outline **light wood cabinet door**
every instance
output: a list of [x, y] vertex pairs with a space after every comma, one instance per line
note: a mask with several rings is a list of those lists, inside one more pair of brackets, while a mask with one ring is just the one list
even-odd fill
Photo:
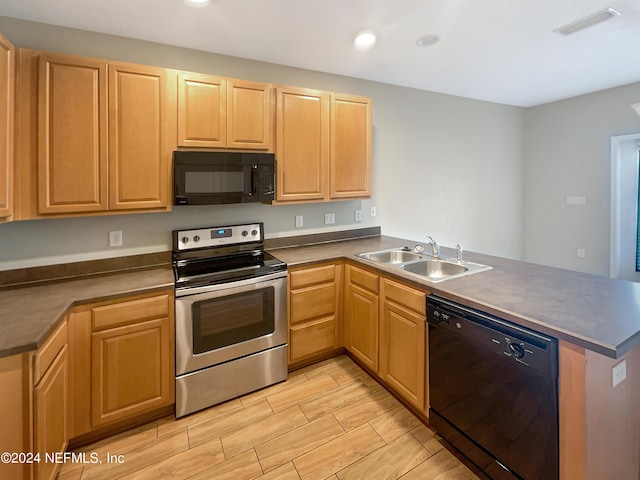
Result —
[[327, 196], [327, 183], [329, 152], [330, 95], [328, 92], [290, 87], [277, 87], [276, 136], [277, 176], [276, 201], [323, 201]]
[[227, 146], [227, 81], [223, 78], [210, 75], [191, 73], [179, 73], [178, 78], [178, 145], [185, 147], [198, 147], [221, 148]]
[[348, 329], [345, 335], [346, 348], [358, 359], [374, 372], [378, 373], [378, 312], [379, 302], [378, 295], [357, 285], [350, 283], [347, 288], [345, 311], [345, 323]]
[[107, 63], [96, 59], [46, 53], [42, 53], [39, 58], [38, 107], [38, 213], [45, 214], [104, 211], [108, 208], [107, 174]]
[[372, 110], [371, 98], [342, 94], [333, 94], [331, 102], [331, 135], [330, 158], [330, 199], [361, 198], [372, 196], [371, 182]]
[[68, 386], [68, 371], [67, 348], [66, 344], [59, 353], [39, 383], [34, 390], [34, 441], [35, 451], [41, 455], [41, 461], [35, 464], [35, 480], [55, 479], [60, 465], [59, 463], [45, 461], [45, 455], [65, 451], [69, 437], [68, 427], [69, 423]]
[[15, 48], [5, 37], [0, 34], [0, 221], [13, 215], [12, 203], [13, 195], [13, 142], [14, 120], [13, 116], [15, 99], [14, 98]]
[[227, 80], [227, 148], [234, 148], [271, 150], [273, 142], [273, 88], [270, 84], [266, 84], [239, 80]]
[[169, 318], [160, 318], [100, 331], [92, 334], [91, 356], [92, 370], [92, 427], [95, 428], [134, 416], [173, 403], [173, 388], [174, 376], [172, 371], [173, 345], [171, 338], [172, 332]]
[[130, 64], [109, 63], [109, 210], [120, 210], [168, 209], [168, 186], [170, 166], [167, 132], [167, 112], [166, 71], [161, 68]]
[[424, 409], [425, 383], [425, 318], [395, 303], [385, 299], [382, 306], [380, 353], [380, 377], [392, 388], [420, 410]]

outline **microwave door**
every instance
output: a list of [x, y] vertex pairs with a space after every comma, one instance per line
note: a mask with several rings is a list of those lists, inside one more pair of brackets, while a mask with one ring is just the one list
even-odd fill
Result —
[[246, 202], [253, 192], [255, 187], [251, 166], [222, 164], [208, 165], [196, 164], [192, 165], [184, 164], [176, 167], [176, 180], [175, 184], [176, 204], [186, 205], [236, 203]]

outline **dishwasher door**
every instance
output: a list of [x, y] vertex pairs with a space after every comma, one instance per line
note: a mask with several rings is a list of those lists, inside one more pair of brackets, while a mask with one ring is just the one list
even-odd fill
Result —
[[429, 366], [430, 424], [446, 439], [493, 479], [558, 480], [559, 474], [558, 431], [557, 352], [557, 341], [506, 322], [502, 320], [442, 299], [429, 297], [427, 316], [429, 324]]

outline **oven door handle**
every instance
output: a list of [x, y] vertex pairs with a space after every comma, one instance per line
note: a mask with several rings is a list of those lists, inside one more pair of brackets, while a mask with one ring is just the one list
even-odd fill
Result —
[[175, 292], [176, 298], [208, 293], [216, 292], [229, 289], [252, 285], [259, 285], [271, 281], [281, 279], [287, 276], [287, 271], [281, 271], [276, 273], [255, 277], [233, 282], [229, 282], [212, 285], [206, 285], [198, 287], [188, 288], [177, 288]]

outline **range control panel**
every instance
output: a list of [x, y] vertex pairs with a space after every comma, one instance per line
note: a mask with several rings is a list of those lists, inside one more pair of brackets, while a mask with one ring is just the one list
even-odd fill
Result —
[[220, 226], [178, 231], [174, 232], [177, 236], [177, 249], [181, 251], [200, 248], [220, 246], [256, 242], [260, 242], [264, 240], [262, 223], [255, 223], [253, 224], [227, 226]]

